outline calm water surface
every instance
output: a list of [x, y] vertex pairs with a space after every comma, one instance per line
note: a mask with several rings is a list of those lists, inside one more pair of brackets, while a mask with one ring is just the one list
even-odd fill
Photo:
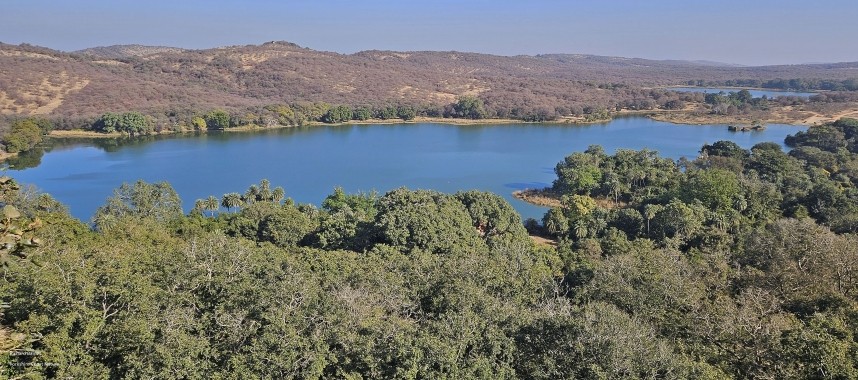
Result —
[[[806, 92], [780, 91], [773, 90], [748, 89], [749, 93], [755, 98], [765, 96], [772, 98], [780, 96], [792, 96], [808, 98], [818, 93]], [[714, 93], [725, 92], [723, 93], [737, 92], [741, 90], [736, 88], [723, 88], [701, 87], [671, 87], [670, 90], [681, 92], [691, 92]]]
[[693, 126], [672, 124], [639, 117], [618, 119], [606, 124], [582, 126], [534, 125], [455, 126], [440, 124], [359, 125], [283, 129], [256, 133], [212, 133], [195, 136], [170, 136], [120, 142], [113, 140], [59, 141], [41, 156], [24, 156], [9, 173], [20, 182], [34, 185], [68, 205], [73, 215], [87, 221], [120, 184], [137, 180], [170, 182], [180, 195], [186, 210], [192, 207], [195, 199], [232, 192], [244, 192], [249, 185], [267, 177], [274, 186], [283, 186], [288, 196], [299, 202], [319, 204], [337, 185], [349, 192], [377, 190], [383, 192], [402, 186], [414, 189], [432, 189], [445, 192], [473, 189], [489, 191], [505, 196], [524, 217], [540, 218], [546, 209], [515, 200], [510, 194], [514, 190], [549, 186], [555, 177], [553, 167], [568, 154], [586, 149], [590, 144], [601, 144], [609, 154], [620, 148], [638, 149], [650, 148], [672, 158], [695, 157], [701, 145], [721, 140], [732, 140], [746, 148], [763, 141], [783, 142], [784, 137], [805, 128], [785, 125], [771, 125], [763, 132], [729, 132], [725, 125]]

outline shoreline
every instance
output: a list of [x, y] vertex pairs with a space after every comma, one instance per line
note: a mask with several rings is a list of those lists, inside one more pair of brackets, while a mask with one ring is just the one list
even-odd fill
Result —
[[15, 157], [19, 154], [17, 153], [9, 153], [4, 151], [0, 151], [0, 163], [2, 163], [6, 161], [6, 160], [10, 158]]
[[552, 208], [558, 208], [562, 206], [559, 196], [550, 190], [550, 188], [545, 188], [541, 189], [530, 189], [518, 190], [511, 192], [514, 198], [533, 205]]
[[[266, 127], [256, 126], [244, 126], [219, 130], [191, 130], [155, 132], [149, 135], [169, 135], [193, 133], [225, 132], [229, 133], [252, 132], [292, 128], [361, 125], [386, 125], [409, 124], [443, 124], [459, 126], [511, 124], [568, 124], [581, 125], [610, 122], [610, 119], [588, 122], [566, 117], [553, 121], [533, 122], [514, 119], [462, 119], [450, 118], [418, 117], [412, 120], [390, 119], [371, 119], [359, 121], [355, 120], [339, 123], [309, 122], [300, 126], [296, 125], [278, 125]], [[107, 134], [99, 132], [76, 129], [72, 130], [53, 130], [46, 137], [62, 139], [67, 138], [111, 138], [138, 137], [116, 132]]]
[[74, 130], [53, 130], [47, 134], [47, 137], [56, 138], [117, 138], [125, 136], [120, 133], [116, 132], [112, 133], [105, 133], [90, 131], [76, 129]]
[[[563, 208], [561, 196], [553, 191], [550, 187], [539, 189], [530, 189], [518, 190], [511, 192], [514, 198], [530, 204], [542, 207], [555, 208]], [[607, 209], [614, 209], [620, 207], [626, 207], [629, 203], [622, 201], [616, 202], [610, 198], [598, 197], [594, 197], [593, 199], [599, 207]]]
[[798, 93], [812, 93], [817, 94], [831, 91], [829, 90], [787, 90], [767, 88], [757, 87], [726, 86], [708, 86], [686, 85], [669, 85], [671, 86], [652, 87], [655, 88], [667, 89], [678, 88], [690, 88], [709, 89], [750, 90], [767, 91], [771, 92]]
[[[712, 115], [699, 108], [688, 108], [680, 110], [623, 110], [615, 112], [611, 119], [587, 121], [580, 117], [565, 116], [551, 121], [534, 122], [511, 119], [466, 119], [431, 117], [417, 117], [411, 120], [391, 119], [384, 120], [380, 119], [356, 120], [340, 123], [309, 122], [301, 126], [289, 125], [277, 125], [266, 127], [253, 125], [217, 130], [197, 130], [163, 131], [151, 135], [169, 135], [191, 133], [227, 132], [231, 133], [252, 132], [290, 128], [359, 125], [430, 124], [442, 124], [458, 126], [470, 126], [527, 124], [550, 125], [587, 125], [608, 123], [617, 118], [629, 116], [640, 116], [659, 121], [685, 125], [703, 125], [712, 124], [737, 125], [750, 124], [754, 121], [764, 124], [780, 124], [800, 126], [807, 126], [834, 121], [844, 117], [858, 117], [858, 106], [854, 105], [831, 116], [808, 110], [796, 111], [786, 107], [760, 118], [754, 118], [747, 115]], [[53, 130], [46, 137], [62, 139], [67, 138], [115, 138], [130, 137], [129, 135], [117, 132], [108, 134], [83, 130]], [[0, 161], [5, 160], [11, 154], [0, 154]], [[789, 112], [798, 112], [802, 115], [788, 115]]]

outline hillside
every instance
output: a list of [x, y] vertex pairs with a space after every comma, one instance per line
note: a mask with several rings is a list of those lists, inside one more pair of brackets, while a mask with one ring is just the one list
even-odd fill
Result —
[[463, 94], [477, 96], [495, 108], [513, 109], [611, 107], [623, 100], [661, 97], [646, 89], [662, 85], [685, 84], [689, 81], [723, 82], [736, 79], [762, 81], [784, 78], [839, 80], [858, 77], [858, 63], [747, 67], [711, 64], [707, 62], [665, 61], [628, 58], [562, 54], [511, 57], [459, 52], [412, 52], [366, 51], [348, 55], [313, 50], [284, 42], [270, 42], [256, 46], [241, 46], [196, 50], [130, 45], [95, 48], [69, 53], [28, 45], [0, 44], [0, 115], [48, 115], [67, 118], [93, 117], [107, 111], [133, 110], [163, 113], [172, 111], [210, 109], [216, 107], [231, 109], [269, 104], [306, 101], [356, 105], [399, 104], [428, 105], [447, 105]]
[[97, 58], [118, 59], [133, 57], [140, 57], [162, 53], [179, 52], [185, 51], [187, 49], [159, 46], [148, 46], [132, 44], [133, 45], [117, 45], [97, 47], [74, 51], [73, 54], [86, 55], [90, 55]]

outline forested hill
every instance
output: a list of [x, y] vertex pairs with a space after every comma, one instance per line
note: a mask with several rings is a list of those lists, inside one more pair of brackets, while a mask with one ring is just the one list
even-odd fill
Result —
[[136, 111], [163, 113], [178, 110], [234, 109], [279, 103], [314, 102], [355, 105], [403, 104], [410, 105], [447, 105], [463, 95], [477, 96], [489, 105], [503, 109], [611, 106], [621, 100], [640, 98], [645, 88], [659, 85], [686, 84], [692, 81], [765, 85], [767, 81], [797, 79], [793, 84], [812, 87], [822, 83], [840, 82], [858, 76], [858, 63], [753, 67], [722, 66], [705, 63], [578, 55], [501, 56], [454, 52], [408, 52], [368, 51], [347, 55], [312, 50], [284, 42], [271, 42], [256, 46], [239, 46], [200, 50], [189, 50], [131, 45], [96, 48], [69, 53], [28, 45], [0, 44], [0, 115], [47, 115], [73, 118], [98, 116], [105, 112]]

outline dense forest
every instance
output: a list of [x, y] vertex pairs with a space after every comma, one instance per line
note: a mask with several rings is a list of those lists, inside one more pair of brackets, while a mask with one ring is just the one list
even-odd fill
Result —
[[[197, 200], [189, 215], [169, 184], [140, 182], [121, 185], [87, 224], [71, 217], [62, 204], [7, 177], [0, 178], [3, 211], [0, 280], [0, 376], [12, 378], [221, 378], [446, 378], [603, 379], [858, 378], [858, 168], [858, 120], [843, 119], [788, 137], [789, 152], [774, 143], [761, 143], [747, 150], [725, 140], [702, 146], [699, 157], [676, 161], [660, 157], [657, 152], [619, 150], [610, 156], [597, 146], [570, 155], [558, 164], [552, 190], [561, 196], [562, 206], [547, 212], [541, 225], [532, 219], [523, 223], [510, 205], [497, 195], [476, 191], [444, 194], [426, 190], [397, 189], [384, 194], [347, 194], [336, 188], [319, 207], [291, 202], [285, 189], [263, 180], [246, 190]], [[528, 232], [553, 238], [551, 244], [535, 243]]]

